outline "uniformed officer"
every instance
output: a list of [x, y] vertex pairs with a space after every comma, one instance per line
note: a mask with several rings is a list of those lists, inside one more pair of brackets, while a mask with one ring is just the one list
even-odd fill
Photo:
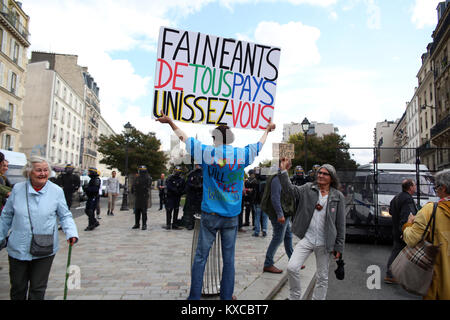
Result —
[[185, 182], [181, 175], [182, 171], [181, 167], [177, 166], [175, 169], [173, 174], [167, 179], [166, 184], [167, 191], [166, 206], [166, 230], [174, 229], [176, 230], [180, 229], [177, 223], [179, 209], [181, 197], [184, 192], [185, 186]]
[[88, 216], [88, 220], [89, 222], [88, 226], [84, 231], [90, 231], [94, 229], [99, 226], [99, 223], [95, 217], [94, 211], [97, 207], [97, 203], [99, 200], [99, 193], [101, 182], [96, 168], [89, 168], [88, 173], [90, 180], [88, 184], [84, 189], [86, 194], [88, 198], [86, 202], [86, 207], [85, 212]]
[[76, 174], [73, 173], [75, 167], [68, 163], [65, 167], [64, 172], [60, 174], [56, 180], [56, 184], [58, 184], [63, 189], [67, 205], [69, 209], [71, 208], [73, 195], [74, 192], [78, 191], [80, 184], [80, 177]]
[[192, 230], [194, 227], [194, 214], [201, 214], [201, 207], [203, 192], [203, 174], [201, 166], [197, 164], [194, 169], [188, 175], [186, 183], [186, 201], [184, 209], [183, 222], [184, 226], [189, 230]]
[[306, 179], [304, 171], [301, 165], [295, 167], [295, 169], [294, 174], [291, 180], [294, 185], [300, 186], [306, 183], [307, 182]]
[[135, 182], [132, 187], [131, 192], [135, 194], [135, 224], [131, 229], [138, 229], [140, 226], [140, 219], [142, 215], [142, 230], [147, 230], [147, 212], [149, 196], [149, 191], [151, 187], [152, 179], [149, 175], [147, 171], [147, 167], [143, 165], [138, 167], [138, 176]]

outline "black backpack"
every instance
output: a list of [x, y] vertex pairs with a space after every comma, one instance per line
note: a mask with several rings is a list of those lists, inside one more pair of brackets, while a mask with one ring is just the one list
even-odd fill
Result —
[[[274, 174], [268, 178], [265, 186], [263, 195], [261, 201], [261, 209], [271, 218], [278, 218], [275, 210], [273, 207], [271, 197], [271, 185], [273, 178], [278, 174]], [[295, 202], [291, 195], [281, 192], [281, 198], [280, 200], [283, 212], [285, 216], [294, 216], [296, 208], [295, 207]]]

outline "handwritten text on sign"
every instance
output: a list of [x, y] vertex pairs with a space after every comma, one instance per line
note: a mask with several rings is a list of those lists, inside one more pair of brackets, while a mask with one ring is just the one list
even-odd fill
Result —
[[160, 31], [156, 69], [155, 82], [154, 102], [152, 116], [157, 119], [162, 115], [161, 111], [174, 120], [190, 123], [197, 123], [215, 125], [225, 124], [232, 127], [264, 130], [273, 116], [277, 83], [280, 54], [279, 48], [231, 39], [227, 39], [195, 32], [184, 31], [162, 27]]
[[294, 159], [295, 157], [295, 151], [294, 144], [278, 143], [273, 143], [272, 148], [273, 157], [279, 159], [285, 158], [290, 159]]

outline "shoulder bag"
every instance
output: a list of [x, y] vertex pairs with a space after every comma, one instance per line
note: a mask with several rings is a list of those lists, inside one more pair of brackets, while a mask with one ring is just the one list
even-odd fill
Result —
[[[398, 255], [391, 265], [391, 271], [393, 276], [406, 291], [422, 296], [426, 295], [431, 284], [432, 280], [434, 264], [441, 245], [433, 245], [434, 238], [437, 203], [434, 203], [433, 212], [420, 241], [415, 247], [410, 247], [406, 246]], [[431, 237], [431, 243], [424, 239], [431, 224], [433, 222]]]
[[51, 255], [53, 253], [54, 245], [53, 246], [54, 234], [34, 234], [29, 207], [28, 198], [28, 183], [25, 189], [27, 204], [28, 215], [30, 223], [32, 233], [32, 237], [30, 249], [30, 255], [37, 257], [43, 257]]

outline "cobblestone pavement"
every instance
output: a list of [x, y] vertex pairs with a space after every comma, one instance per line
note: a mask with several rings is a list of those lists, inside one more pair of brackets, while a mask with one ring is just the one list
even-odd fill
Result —
[[[190, 266], [193, 231], [185, 230], [166, 230], [161, 227], [165, 224], [165, 210], [158, 211], [159, 205], [154, 205], [148, 211], [148, 230], [131, 230], [134, 223], [132, 211], [120, 211], [121, 198], [116, 203], [116, 211], [114, 216], [106, 216], [106, 203], [103, 198], [102, 203], [103, 214], [98, 228], [90, 232], [85, 232], [84, 229], [87, 225], [87, 216], [83, 215], [75, 218], [80, 238], [78, 243], [73, 247], [71, 264], [79, 267], [81, 275], [81, 288], [68, 291], [68, 300], [123, 300], [127, 299], [138, 300], [183, 300], [187, 298], [190, 286]], [[236, 247], [236, 270], [235, 295], [239, 295], [244, 290], [261, 275], [266, 251], [272, 235], [272, 229], [270, 223], [267, 237], [252, 237], [252, 227], [245, 227], [246, 233], [239, 232]], [[54, 260], [46, 293], [46, 300], [62, 300], [64, 293], [65, 272], [68, 252], [68, 246], [63, 233], [60, 231], [60, 249]], [[6, 249], [0, 252], [0, 300], [9, 300], [9, 269]], [[275, 261], [288, 262], [281, 245], [275, 257]], [[153, 203], [160, 203], [153, 192]], [[180, 218], [182, 214], [182, 208], [180, 208]]]

